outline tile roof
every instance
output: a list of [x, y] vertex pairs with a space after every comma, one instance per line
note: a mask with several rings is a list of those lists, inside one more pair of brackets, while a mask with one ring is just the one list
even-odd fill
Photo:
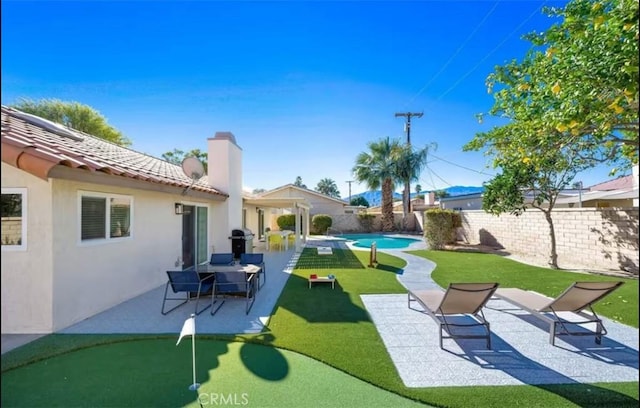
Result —
[[[2, 161], [47, 180], [49, 171], [57, 165], [129, 178], [157, 184], [185, 188], [191, 186], [192, 180], [183, 173], [181, 166], [115, 144], [85, 133], [63, 127], [2, 105], [1, 116], [1, 131]], [[205, 175], [194, 183], [190, 190], [228, 197], [228, 195], [210, 186]]]
[[615, 179], [596, 184], [588, 188], [593, 191], [614, 190], [618, 190], [629, 189], [633, 188], [633, 175], [629, 175], [625, 176], [621, 176]]

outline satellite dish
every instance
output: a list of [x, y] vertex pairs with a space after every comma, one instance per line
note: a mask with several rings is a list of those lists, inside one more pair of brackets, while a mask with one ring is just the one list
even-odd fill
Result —
[[182, 169], [186, 176], [195, 181], [201, 178], [204, 174], [204, 165], [195, 157], [191, 156], [185, 158], [182, 162]]
[[204, 175], [204, 165], [195, 157], [191, 156], [185, 158], [182, 162], [182, 169], [185, 175], [192, 180], [190, 186], [183, 191], [182, 195], [186, 195], [187, 192], [193, 187], [194, 183]]

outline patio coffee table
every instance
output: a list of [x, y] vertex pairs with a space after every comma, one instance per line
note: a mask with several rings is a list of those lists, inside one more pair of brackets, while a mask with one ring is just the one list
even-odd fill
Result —
[[313, 282], [314, 283], [331, 283], [332, 289], [334, 289], [335, 282], [336, 278], [330, 278], [327, 276], [318, 276], [316, 277], [309, 277], [308, 280], [309, 284], [309, 288], [311, 288]]

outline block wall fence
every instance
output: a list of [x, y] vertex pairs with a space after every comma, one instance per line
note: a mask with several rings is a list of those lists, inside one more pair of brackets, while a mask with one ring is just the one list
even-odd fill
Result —
[[[638, 208], [621, 209], [613, 208], [564, 208], [553, 210], [552, 216], [556, 238], [556, 248], [558, 255], [558, 264], [560, 268], [600, 271], [624, 271], [638, 276], [639, 262], [638, 226], [639, 216]], [[549, 226], [542, 212], [535, 209], [529, 209], [519, 216], [504, 214], [496, 217], [481, 210], [461, 211], [462, 225], [458, 232], [458, 240], [471, 244], [480, 244], [501, 249], [523, 259], [539, 265], [546, 265], [549, 259], [550, 247]], [[379, 214], [374, 218], [371, 230], [365, 231], [354, 213], [342, 215], [331, 215], [333, 221], [332, 232], [377, 232], [381, 230], [381, 222]], [[408, 231], [414, 231], [418, 226], [415, 217], [411, 216]], [[395, 214], [396, 227], [401, 227], [402, 214]], [[416, 216], [423, 216], [423, 213], [411, 213]]]
[[[381, 214], [375, 214], [372, 220], [370, 229], [366, 229], [359, 220], [357, 214], [338, 214], [340, 215], [331, 214], [332, 222], [331, 230], [346, 233], [355, 233], [378, 232], [382, 231], [382, 219]], [[410, 213], [407, 219], [407, 232], [416, 232], [417, 224], [416, 216], [422, 216], [422, 213]], [[399, 232], [402, 229], [403, 215], [398, 213], [394, 213], [394, 224]]]
[[[622, 209], [606, 208], [553, 209], [552, 216], [555, 232], [559, 268], [574, 268], [578, 267], [590, 270], [626, 271], [638, 276], [639, 255], [638, 250], [638, 208]], [[458, 232], [458, 239], [471, 244], [480, 244], [503, 249], [515, 255], [543, 265], [548, 262], [550, 251], [549, 227], [542, 211], [530, 209], [519, 216], [508, 214], [495, 216], [479, 210], [461, 212], [463, 225]]]

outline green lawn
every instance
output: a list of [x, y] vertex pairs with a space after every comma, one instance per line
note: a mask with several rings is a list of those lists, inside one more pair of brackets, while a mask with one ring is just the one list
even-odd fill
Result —
[[594, 309], [597, 313], [630, 326], [639, 328], [638, 315], [638, 279], [624, 279], [593, 274], [567, 272], [531, 266], [490, 254], [441, 251], [423, 251], [408, 252], [429, 259], [438, 265], [431, 277], [441, 286], [445, 287], [452, 282], [471, 281], [484, 282], [499, 282], [501, 287], [515, 287], [527, 290], [532, 290], [553, 297], [557, 296], [575, 281], [625, 281], [626, 283], [598, 303]]
[[[360, 261], [359, 265], [350, 260], [350, 268], [344, 269], [335, 264], [331, 271], [340, 283], [340, 288], [309, 291], [305, 280], [310, 273], [326, 274], [327, 265], [318, 264], [318, 269], [313, 266], [319, 257], [310, 250], [304, 250], [299, 263], [304, 268], [296, 268], [279, 301], [269, 326], [276, 346], [299, 351], [381, 387], [433, 405], [452, 407], [487, 406], [567, 407], [572, 406], [638, 406], [638, 383], [543, 386], [459, 387], [412, 389], [404, 387], [384, 346], [360, 299], [360, 294], [377, 293], [406, 293], [405, 288], [398, 283], [395, 274], [405, 265], [403, 260], [378, 252], [379, 265], [375, 269], [367, 268], [369, 251], [349, 251], [344, 255], [337, 251], [338, 257], [357, 257]], [[502, 285], [532, 289], [553, 296], [576, 280], [611, 280], [609, 277], [550, 270], [522, 264], [496, 255], [439, 251], [416, 251], [410, 253], [430, 259], [438, 265], [433, 275], [435, 280], [444, 287], [451, 281], [498, 281]], [[617, 306], [609, 307], [608, 303], [614, 299], [604, 299], [595, 309], [603, 315], [638, 327], [638, 281], [626, 279], [627, 283], [609, 297], [616, 297]], [[340, 353], [335, 353], [335, 346], [340, 344]], [[556, 283], [552, 285], [544, 283], [545, 279]]]
[[[405, 261], [383, 253], [378, 253], [378, 267], [368, 269], [368, 251], [334, 250], [334, 257], [319, 256], [312, 250], [305, 248], [277, 303], [266, 333], [255, 336], [198, 336], [200, 352], [218, 357], [202, 363], [203, 392], [208, 395], [219, 393], [222, 389], [239, 393], [246, 389], [253, 399], [249, 406], [402, 406], [410, 403], [405, 397], [435, 406], [450, 407], [638, 407], [638, 382], [581, 385], [422, 388], [416, 389], [404, 387], [384, 346], [360, 299], [360, 294], [383, 293], [406, 293], [395, 277]], [[109, 336], [51, 335], [4, 355], [2, 359], [2, 406], [103, 406], [108, 405], [147, 406], [197, 406], [193, 396], [183, 391], [190, 381], [189, 348], [180, 346], [176, 352], [174, 336]], [[524, 265], [496, 255], [437, 251], [417, 251], [412, 253], [433, 260], [438, 265], [432, 276], [443, 287], [453, 281], [498, 281], [501, 285], [531, 289], [554, 297], [575, 280], [609, 280], [609, 277], [550, 270]], [[638, 280], [625, 280], [626, 284], [596, 306], [598, 313], [638, 328]], [[336, 288], [332, 290], [330, 285], [318, 285], [308, 289], [307, 276], [314, 273], [319, 275], [336, 274]], [[314, 382], [337, 391], [324, 399], [309, 386]], [[67, 372], [75, 372], [73, 388], [65, 388], [62, 380]], [[77, 395], [99, 394], [86, 404]], [[46, 403], [32, 391], [46, 392]], [[131, 361], [131, 366], [114, 364], [117, 360]], [[271, 389], [273, 405], [263, 396]], [[108, 347], [88, 347], [96, 344], [113, 344]], [[124, 403], [128, 396], [139, 404]], [[254, 349], [254, 343], [270, 346]], [[354, 397], [348, 397], [350, 388], [354, 388]], [[223, 355], [230, 360], [222, 365]], [[375, 393], [367, 384], [376, 385]], [[239, 381], [247, 387], [238, 387]]]

